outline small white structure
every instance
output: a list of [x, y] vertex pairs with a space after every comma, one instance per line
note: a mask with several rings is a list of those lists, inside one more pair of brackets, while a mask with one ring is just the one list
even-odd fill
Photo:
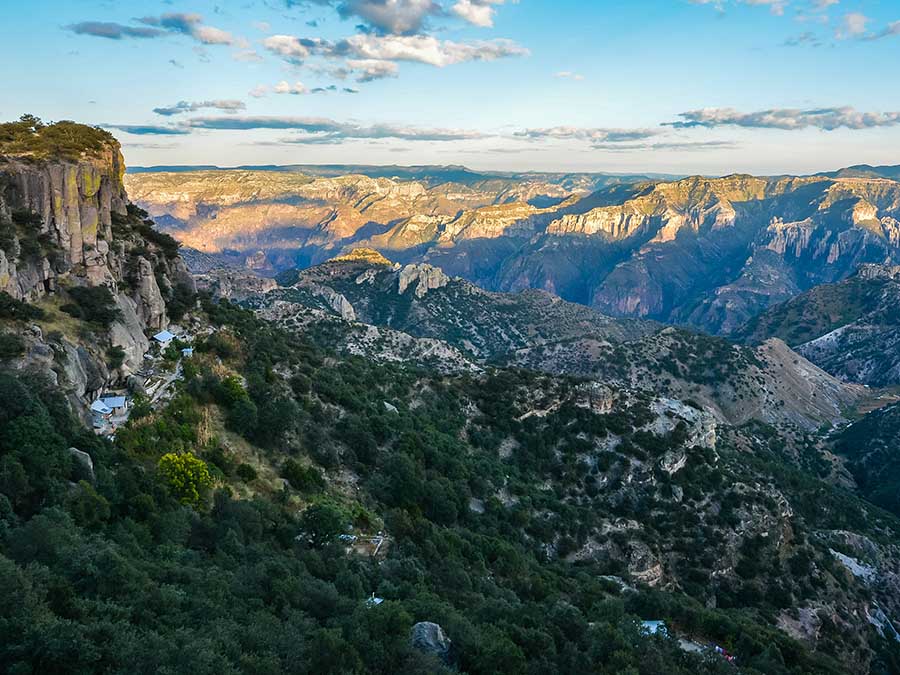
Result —
[[105, 406], [111, 410], [113, 414], [121, 415], [126, 413], [126, 396], [110, 396], [100, 399]]
[[182, 356], [185, 358], [192, 358], [194, 350], [193, 347], [186, 347], [181, 350]]
[[383, 603], [385, 599], [375, 596], [374, 591], [370, 598], [366, 600], [366, 605], [371, 608], [371, 607], [375, 607]]
[[153, 340], [157, 342], [162, 348], [167, 348], [176, 337], [174, 334], [167, 330], [164, 330], [153, 336]]

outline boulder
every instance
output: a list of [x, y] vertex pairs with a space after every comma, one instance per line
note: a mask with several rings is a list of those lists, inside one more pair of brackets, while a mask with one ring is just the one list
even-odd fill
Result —
[[90, 482], [94, 483], [96, 479], [94, 469], [93, 461], [89, 454], [71, 446], [67, 451], [73, 458], [84, 470], [87, 475]]
[[449, 661], [449, 656], [452, 642], [445, 634], [440, 625], [430, 622], [420, 622], [413, 626], [411, 632], [411, 643], [413, 647], [427, 654], [433, 655], [446, 663]]

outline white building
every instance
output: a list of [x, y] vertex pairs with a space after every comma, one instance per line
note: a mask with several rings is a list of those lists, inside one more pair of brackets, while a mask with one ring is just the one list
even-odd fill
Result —
[[159, 344], [163, 349], [168, 347], [171, 343], [176, 337], [174, 334], [167, 330], [164, 330], [160, 332], [153, 336], [153, 340]]

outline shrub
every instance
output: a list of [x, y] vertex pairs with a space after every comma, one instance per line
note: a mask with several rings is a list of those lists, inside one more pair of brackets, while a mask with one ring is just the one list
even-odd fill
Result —
[[324, 490], [325, 486], [325, 480], [315, 468], [311, 467], [306, 467], [294, 459], [289, 459], [282, 465], [281, 476], [289, 482], [293, 488], [301, 492], [318, 492]]
[[23, 354], [25, 350], [25, 344], [20, 336], [4, 332], [0, 334], [0, 360], [12, 358]]
[[246, 463], [242, 463], [237, 467], [236, 474], [243, 482], [248, 483], [257, 479], [258, 475], [254, 467]]
[[105, 286], [95, 287], [76, 287], [69, 289], [68, 294], [74, 302], [63, 305], [61, 309], [72, 316], [107, 328], [113, 323], [121, 318], [121, 313], [109, 288]]
[[107, 364], [110, 370], [117, 370], [123, 365], [126, 355], [125, 350], [120, 346], [115, 345], [110, 347], [106, 350]]
[[16, 299], [5, 291], [0, 293], [0, 319], [4, 319], [23, 320], [23, 321], [40, 319], [44, 317], [45, 313], [42, 309]]
[[160, 475], [170, 491], [176, 499], [183, 504], [196, 508], [201, 504], [206, 492], [213, 483], [206, 463], [190, 453], [177, 454], [173, 453], [167, 453], [161, 457], [158, 463], [158, 470]]

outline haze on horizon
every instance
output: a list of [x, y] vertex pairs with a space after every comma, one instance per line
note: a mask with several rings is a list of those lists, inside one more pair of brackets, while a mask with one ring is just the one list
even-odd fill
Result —
[[3, 3], [0, 21], [7, 29], [1, 49], [7, 63], [25, 64], [0, 73], [0, 117], [11, 120], [28, 111], [49, 120], [70, 119], [103, 126], [117, 134], [130, 165], [363, 164], [458, 164], [481, 170], [697, 173], [812, 173], [854, 164], [897, 164], [900, 145], [900, 89], [895, 64], [900, 62], [900, 6], [875, 0], [637, 0], [627, 3], [532, 0], [263, 0], [224, 3], [205, 0], [130, 2], [39, 0], [29, 4]]

